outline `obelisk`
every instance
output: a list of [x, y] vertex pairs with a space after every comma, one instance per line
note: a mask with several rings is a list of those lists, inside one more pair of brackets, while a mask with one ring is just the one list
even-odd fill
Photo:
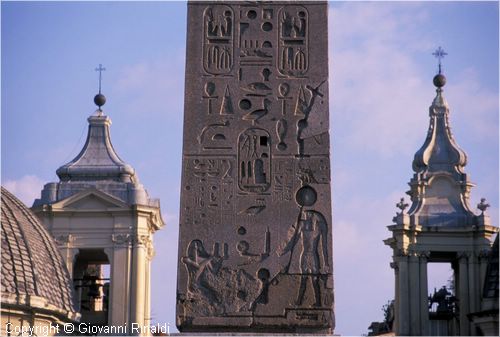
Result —
[[188, 2], [188, 25], [185, 102], [176, 324], [181, 332], [267, 332], [332, 333], [334, 327], [332, 253], [332, 235], [329, 142], [327, 2], [196, 2]]

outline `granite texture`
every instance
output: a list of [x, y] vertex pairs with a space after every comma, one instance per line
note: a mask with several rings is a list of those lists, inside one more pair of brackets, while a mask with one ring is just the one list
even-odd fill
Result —
[[332, 333], [334, 328], [333, 293], [328, 98], [327, 2], [271, 2], [265, 3], [243, 2], [189, 2], [183, 156], [177, 298], [177, 326], [181, 332], [269, 332]]

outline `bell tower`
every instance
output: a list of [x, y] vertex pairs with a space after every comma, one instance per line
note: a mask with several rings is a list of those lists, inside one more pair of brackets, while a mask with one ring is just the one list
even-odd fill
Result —
[[[467, 162], [467, 155], [457, 144], [451, 132], [449, 120], [449, 106], [442, 93], [446, 82], [439, 63], [439, 72], [432, 81], [436, 87], [436, 95], [429, 109], [430, 124], [424, 144], [415, 154], [412, 167], [415, 173], [409, 183], [410, 189], [407, 193], [411, 198], [411, 205], [406, 204], [403, 199], [396, 205], [400, 210], [393, 220], [394, 224], [388, 227], [393, 236], [383, 242], [393, 249], [393, 261], [391, 265], [395, 272], [395, 313], [394, 332], [398, 335], [474, 335], [476, 332], [467, 315], [479, 311], [492, 237], [499, 229], [491, 225], [490, 219], [486, 212], [488, 206], [483, 199], [478, 206], [480, 214], [475, 214], [469, 204], [469, 194], [473, 186], [464, 170]], [[430, 312], [427, 268], [429, 263], [450, 263], [453, 270], [454, 293], [447, 294], [446, 289], [435, 294], [440, 302], [436, 312]], [[440, 60], [446, 54], [440, 47], [434, 54]]]
[[46, 184], [41, 193], [41, 198], [36, 200], [32, 208], [55, 239], [73, 280], [78, 309], [82, 315], [81, 321], [93, 325], [131, 326], [134, 322], [142, 326], [150, 324], [150, 303], [151, 291], [150, 287], [151, 261], [154, 255], [153, 242], [153, 234], [164, 226], [160, 210], [159, 200], [150, 198], [140, 182], [134, 169], [119, 158], [112, 145], [110, 137], [111, 119], [101, 110], [107, 99], [101, 92], [100, 83], [101, 73], [105, 69], [99, 65], [99, 92], [93, 99], [98, 108], [87, 120], [89, 124], [86, 142], [80, 153], [70, 162], [60, 167], [56, 172], [60, 181]]

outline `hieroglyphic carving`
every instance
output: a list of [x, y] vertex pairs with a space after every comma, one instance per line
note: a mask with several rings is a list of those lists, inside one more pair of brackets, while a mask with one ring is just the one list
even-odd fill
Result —
[[250, 128], [240, 134], [238, 142], [238, 185], [242, 191], [253, 192], [264, 192], [269, 188], [271, 181], [271, 145], [270, 136], [268, 132], [262, 129], [254, 128]]
[[246, 85], [241, 87], [241, 88], [245, 93], [246, 96], [263, 97], [268, 96], [272, 94], [272, 88], [271, 88], [266, 84], [262, 82], [253, 82]]
[[[273, 51], [272, 35], [273, 27], [272, 19], [273, 15], [273, 9], [270, 8], [266, 9], [250, 6], [240, 10], [239, 39], [240, 55], [240, 63], [242, 66], [255, 65], [272, 65]], [[262, 21], [260, 18], [258, 13], [262, 13]]]
[[294, 166], [290, 165], [290, 161], [286, 159], [276, 159], [275, 161], [273, 177], [273, 201], [278, 203], [289, 202], [293, 200], [293, 191], [295, 174], [294, 173]]
[[207, 82], [204, 87], [204, 95], [201, 97], [206, 100], [207, 100], [207, 113], [208, 115], [212, 114], [213, 109], [213, 105], [212, 101], [218, 98], [219, 97], [215, 95], [216, 85], [212, 82]]
[[299, 179], [302, 183], [302, 185], [315, 183], [316, 184], [330, 184], [330, 165], [328, 157], [310, 157], [308, 158], [302, 158], [296, 162], [297, 165], [296, 170]]
[[250, 263], [260, 262], [269, 257], [271, 248], [270, 241], [270, 232], [268, 227], [264, 235], [262, 251], [263, 252], [255, 253], [250, 252], [250, 244], [245, 240], [239, 241], [236, 245], [236, 249], [240, 256], [244, 258], [244, 260], [239, 262], [237, 266], [252, 264]]
[[267, 115], [269, 112], [271, 105], [271, 100], [270, 100], [266, 98], [262, 100], [263, 104], [262, 108], [256, 109], [251, 111], [243, 116], [242, 119], [247, 121], [251, 121], [253, 125], [258, 124], [260, 119]]
[[224, 219], [231, 218], [234, 211], [233, 192], [234, 180], [232, 177], [232, 172], [234, 164], [234, 160], [230, 159], [216, 159], [210, 158], [197, 157], [187, 159], [185, 170], [190, 178], [185, 181], [184, 192], [189, 201], [186, 206], [186, 222], [194, 224], [221, 223]]
[[207, 7], [204, 13], [204, 36], [203, 51], [204, 49], [203, 65], [206, 72], [214, 75], [225, 74], [229, 73], [233, 66], [233, 61], [234, 19], [233, 10], [229, 6], [223, 5], [215, 5]]
[[234, 113], [233, 107], [232, 98], [230, 94], [230, 90], [228, 85], [226, 85], [226, 86], [222, 100], [221, 106], [219, 111], [220, 115], [229, 115]]
[[179, 254], [177, 324], [181, 331], [217, 331], [221, 326], [226, 331], [271, 332], [275, 331], [333, 333], [333, 293], [330, 198], [330, 186], [327, 65], [326, 8], [325, 3], [221, 2], [215, 3], [189, 2], [188, 51], [186, 91]]
[[223, 120], [223, 121], [206, 125], [201, 131], [198, 137], [198, 143], [205, 149], [215, 150], [232, 149], [232, 146], [225, 133], [228, 132], [228, 127], [230, 126], [230, 122], [227, 120]]
[[308, 56], [309, 51], [308, 42], [308, 11], [302, 6], [286, 6], [279, 9], [279, 46], [278, 53], [279, 59], [278, 64], [278, 68], [281, 74], [296, 77], [302, 76], [307, 72], [309, 63]]
[[292, 99], [293, 98], [289, 96], [290, 90], [290, 85], [287, 83], [281, 83], [278, 88], [279, 93], [278, 98], [278, 100], [281, 101], [281, 112], [284, 117], [287, 113], [288, 108], [287, 101]]
[[[316, 193], [312, 187], [306, 185], [297, 192], [296, 199], [300, 209], [297, 221], [290, 228], [287, 242], [279, 249], [278, 253], [280, 256], [290, 252], [289, 262], [283, 271], [288, 274], [297, 274], [301, 275], [301, 280], [296, 301], [296, 306], [302, 306], [308, 280], [310, 280], [314, 290], [315, 301], [313, 306], [322, 307], [322, 297], [320, 291], [320, 284], [322, 275], [327, 275], [330, 270], [327, 245], [328, 225], [325, 218], [321, 213], [314, 210], [304, 209], [315, 205], [317, 197]], [[302, 246], [302, 251], [294, 253], [298, 246]], [[298, 263], [294, 263], [294, 256], [299, 259]]]
[[[181, 259], [188, 273], [188, 283], [186, 304], [190, 312], [200, 315], [218, 315], [227, 312], [240, 312], [248, 310], [259, 294], [259, 285], [254, 277], [242, 269], [234, 269], [223, 266], [223, 262], [228, 258], [227, 251], [227, 245], [224, 244], [223, 253], [219, 252], [220, 244], [215, 242], [211, 254], [207, 252], [201, 240], [196, 239], [190, 242], [185, 255]], [[232, 287], [226, 287], [229, 283]]]
[[286, 119], [281, 119], [277, 121], [276, 126], [276, 131], [278, 139], [278, 143], [276, 146], [277, 149], [281, 151], [285, 151], [288, 147], [284, 140], [286, 136], [287, 132], [287, 124]]
[[297, 122], [297, 132], [298, 154], [301, 157], [304, 153], [304, 139], [312, 135], [308, 135], [305, 131], [307, 130], [309, 123], [309, 117], [316, 102], [316, 98], [325, 96], [319, 90], [325, 81], [323, 81], [315, 87], [310, 86], [306, 84], [305, 89], [309, 92], [307, 99], [303, 87], [300, 87], [299, 92], [297, 99], [295, 111], [295, 115], [303, 116], [304, 117]]

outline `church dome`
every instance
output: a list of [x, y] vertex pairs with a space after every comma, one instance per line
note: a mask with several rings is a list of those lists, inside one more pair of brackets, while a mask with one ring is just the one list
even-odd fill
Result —
[[2, 239], [1, 262], [1, 294], [2, 316], [11, 315], [21, 312], [27, 315], [36, 315], [41, 312], [46, 318], [48, 313], [54, 319], [54, 323], [68, 322], [75, 321], [80, 316], [74, 308], [70, 277], [52, 237], [39, 221], [37, 217], [19, 200], [2, 186], [1, 191], [1, 227]]
[[450, 109], [443, 93], [443, 87], [446, 82], [445, 76], [440, 72], [433, 80], [436, 87], [436, 95], [429, 109], [429, 125], [425, 141], [419, 150], [415, 153], [412, 166], [415, 173], [409, 184], [411, 189], [408, 193], [411, 197], [412, 203], [408, 212], [412, 224], [433, 227], [457, 227], [475, 225], [478, 221], [469, 204], [470, 189], [475, 185], [469, 181], [465, 168], [467, 161], [467, 153], [459, 147], [452, 133], [449, 117]]

